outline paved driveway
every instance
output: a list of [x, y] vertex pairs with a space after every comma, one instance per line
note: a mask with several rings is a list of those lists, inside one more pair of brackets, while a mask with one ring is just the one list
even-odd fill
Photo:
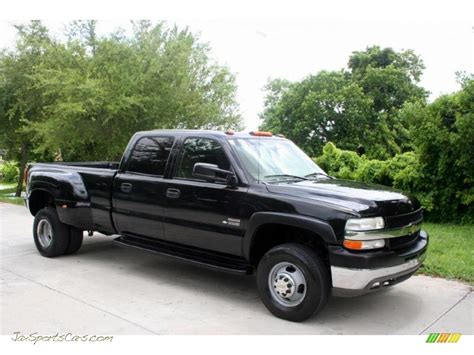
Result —
[[253, 277], [241, 277], [206, 269], [170, 258], [116, 246], [110, 238], [96, 233], [93, 237], [85, 237], [83, 248], [75, 255], [50, 259], [39, 256], [34, 246], [31, 233], [32, 218], [24, 207], [0, 203], [1, 293], [1, 334], [11, 334], [16, 331], [49, 334], [68, 332], [79, 334], [334, 334], [416, 334], [445, 331], [473, 334], [473, 296], [469, 287], [461, 283], [420, 276], [416, 276], [401, 284], [381, 292], [351, 299], [333, 298], [319, 315], [303, 323], [293, 323], [275, 318], [265, 309], [258, 297]]

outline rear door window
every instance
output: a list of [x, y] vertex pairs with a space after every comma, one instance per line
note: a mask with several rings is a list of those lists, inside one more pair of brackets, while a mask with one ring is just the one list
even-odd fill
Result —
[[128, 166], [127, 171], [132, 172], [152, 175], [163, 176], [170, 152], [174, 141], [174, 137], [143, 137], [138, 140], [133, 149]]

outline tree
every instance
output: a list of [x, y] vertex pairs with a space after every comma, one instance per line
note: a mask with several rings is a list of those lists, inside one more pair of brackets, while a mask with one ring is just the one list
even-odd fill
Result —
[[271, 130], [277, 133], [283, 133], [310, 154], [318, 154], [327, 141], [336, 141], [342, 146], [348, 149], [356, 149], [358, 141], [363, 141], [365, 134], [364, 127], [370, 124], [370, 112], [371, 100], [365, 97], [360, 87], [348, 81], [347, 76], [342, 72], [330, 72], [322, 71], [316, 75], [310, 76], [298, 83], [291, 84], [280, 81], [270, 82], [267, 88], [271, 90], [266, 100], [266, 109], [262, 115], [263, 119], [262, 129]]
[[421, 77], [424, 66], [422, 60], [410, 50], [397, 53], [393, 49], [389, 48], [382, 49], [378, 46], [368, 47], [364, 52], [354, 52], [349, 59], [348, 66], [351, 72], [353, 80], [359, 83], [363, 89], [365, 94], [373, 98], [375, 111], [391, 113], [401, 108], [405, 102], [422, 99], [426, 97], [426, 91], [417, 85]]
[[[36, 60], [27, 71], [20, 67], [21, 41], [15, 50], [2, 55], [2, 71], [4, 78], [0, 90], [8, 92], [9, 101], [3, 112], [13, 112], [10, 107], [19, 106], [18, 97], [24, 97], [24, 110], [36, 110], [24, 120], [22, 112], [14, 109], [19, 118], [16, 122], [22, 122], [22, 129], [37, 156], [50, 159], [58, 153], [66, 160], [119, 159], [129, 139], [136, 131], [160, 128], [238, 128], [242, 122], [235, 99], [236, 86], [234, 77], [228, 69], [217, 64], [210, 57], [210, 48], [188, 30], [169, 27], [164, 23], [153, 24], [147, 21], [135, 22], [132, 36], [126, 36], [121, 29], [107, 36], [96, 35], [96, 21], [74, 21], [66, 30], [67, 40], [63, 42], [48, 38], [41, 49], [41, 60]], [[9, 137], [14, 128], [9, 126], [4, 135]], [[18, 75], [28, 82], [19, 86]]]
[[273, 80], [269, 80], [265, 87], [266, 95], [264, 102], [265, 111], [259, 115], [263, 122], [262, 129], [270, 129], [276, 132], [281, 132], [280, 117], [279, 113], [280, 107], [279, 103], [280, 103], [284, 95], [287, 93], [291, 86], [291, 84], [288, 80], [282, 79], [275, 79]]
[[83, 45], [90, 49], [91, 53], [94, 55], [96, 50], [97, 38], [96, 28], [97, 24], [97, 20], [90, 20], [78, 21], [76, 20], [69, 24], [66, 29], [66, 35], [70, 41], [79, 41]]
[[402, 73], [412, 82], [419, 82], [424, 69], [425, 69], [424, 65], [420, 57], [415, 54], [412, 50], [404, 50], [400, 52], [396, 52], [391, 48], [381, 48], [378, 46], [374, 46], [370, 47], [367, 47], [365, 51], [354, 51], [350, 57], [348, 62], [348, 66], [352, 73], [360, 77], [364, 77], [367, 70], [377, 68], [381, 69], [392, 68], [399, 70]]
[[61, 149], [64, 159], [118, 159], [131, 135], [137, 131], [158, 128], [206, 128], [239, 127], [240, 117], [234, 97], [236, 89], [233, 75], [225, 68], [218, 65], [209, 58], [209, 47], [199, 42], [197, 38], [186, 29], [180, 31], [177, 27], [167, 28], [164, 23], [153, 25], [148, 21], [135, 22], [132, 38], [124, 36], [120, 31], [106, 37], [99, 37], [94, 34], [92, 25], [85, 26], [76, 22], [73, 26], [87, 29], [87, 31], [70, 31], [69, 41], [50, 52], [52, 56], [51, 63], [61, 63], [56, 66], [46, 65], [35, 77], [39, 86], [45, 87], [46, 95], [53, 101], [45, 110], [49, 120], [33, 125], [38, 135], [38, 151]]
[[36, 86], [33, 78], [37, 69], [44, 61], [47, 48], [52, 44], [47, 28], [39, 21], [32, 21], [27, 25], [20, 25], [16, 26], [19, 38], [14, 51], [3, 50], [0, 54], [0, 124], [2, 128], [0, 139], [1, 144], [9, 150], [11, 156], [20, 161], [19, 167], [20, 171], [16, 193], [20, 197], [26, 164], [31, 152], [32, 132], [27, 128], [34, 122], [39, 122], [44, 119], [43, 108], [47, 103], [42, 93], [42, 89]]
[[328, 141], [332, 141], [344, 149], [353, 149], [358, 146], [364, 146], [368, 156], [376, 158], [387, 158], [410, 149], [408, 123], [397, 113], [406, 103], [426, 100], [426, 91], [417, 85], [423, 69], [422, 60], [411, 51], [396, 52], [392, 49], [373, 46], [361, 52], [354, 52], [349, 59], [348, 67], [350, 71], [329, 72], [323, 71], [295, 83], [286, 83], [281, 91], [279, 87], [280, 80], [270, 82], [266, 87], [267, 95], [264, 111], [261, 116], [263, 128], [287, 135], [303, 146], [308, 153], [316, 155], [320, 154], [323, 145]]

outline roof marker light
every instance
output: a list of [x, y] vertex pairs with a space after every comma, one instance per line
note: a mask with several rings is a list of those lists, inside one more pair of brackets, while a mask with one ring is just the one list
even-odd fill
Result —
[[250, 135], [254, 136], [267, 137], [271, 137], [273, 136], [271, 132], [259, 131], [252, 131], [251, 130]]

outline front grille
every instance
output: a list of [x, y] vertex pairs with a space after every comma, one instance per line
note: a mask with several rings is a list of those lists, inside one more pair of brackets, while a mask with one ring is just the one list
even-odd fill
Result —
[[400, 237], [387, 239], [388, 245], [389, 248], [393, 250], [399, 249], [410, 246], [416, 242], [419, 236], [419, 232], [416, 232], [416, 233]]
[[386, 223], [386, 228], [389, 229], [394, 229], [403, 227], [408, 225], [411, 223], [418, 223], [422, 221], [423, 217], [423, 211], [421, 208], [416, 211], [406, 214], [394, 216], [385, 217]]

